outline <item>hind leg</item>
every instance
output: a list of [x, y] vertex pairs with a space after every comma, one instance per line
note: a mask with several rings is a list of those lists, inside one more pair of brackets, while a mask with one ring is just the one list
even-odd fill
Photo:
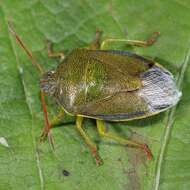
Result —
[[151, 151], [146, 144], [142, 144], [135, 141], [130, 140], [126, 139], [120, 137], [115, 135], [115, 134], [108, 133], [106, 132], [104, 124], [102, 120], [96, 120], [97, 124], [97, 128], [100, 135], [100, 136], [108, 138], [114, 140], [123, 145], [125, 145], [133, 147], [138, 148], [144, 151], [144, 152], [147, 157], [147, 159], [151, 160], [152, 159], [152, 155]]

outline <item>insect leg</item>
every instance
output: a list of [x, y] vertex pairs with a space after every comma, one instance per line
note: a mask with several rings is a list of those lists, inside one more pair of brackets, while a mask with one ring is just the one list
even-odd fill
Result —
[[64, 111], [62, 108], [59, 113], [57, 114], [59, 115], [54, 116], [51, 122], [51, 126], [55, 126], [55, 125], [59, 124], [64, 115]]
[[95, 38], [90, 44], [87, 48], [88, 49], [92, 49], [97, 50], [95, 49], [100, 49], [100, 40], [102, 31], [98, 28], [96, 29]]
[[52, 127], [53, 127], [58, 124], [59, 124], [60, 121], [64, 114], [64, 110], [63, 112], [62, 108], [58, 115], [55, 116], [50, 123], [48, 127], [48, 128], [45, 126], [42, 131], [40, 138], [40, 142], [44, 141], [45, 139], [48, 135]]
[[[44, 117], [44, 130], [48, 137], [48, 139], [50, 143], [50, 144], [54, 150], [54, 142], [53, 138], [50, 133], [51, 124], [50, 126], [48, 118], [48, 113], [46, 107], [44, 96], [43, 92], [41, 90], [41, 101], [43, 109]], [[42, 142], [42, 140], [44, 139], [40, 138], [40, 142]]]
[[82, 125], [83, 117], [77, 116], [76, 121], [76, 126], [81, 135], [84, 139], [86, 143], [89, 147], [91, 151], [93, 156], [95, 159], [97, 165], [101, 165], [101, 163], [102, 163], [97, 151], [97, 147], [90, 139], [82, 128]]
[[152, 159], [152, 154], [150, 150], [146, 144], [141, 144], [137, 142], [130, 140], [125, 139], [120, 137], [113, 134], [107, 133], [105, 129], [105, 126], [102, 120], [96, 120], [97, 124], [97, 128], [100, 135], [100, 136], [112, 139], [118, 142], [123, 145], [127, 145], [133, 147], [139, 148], [143, 150], [144, 151], [146, 155], [149, 160]]
[[143, 47], [146, 47], [151, 45], [155, 43], [157, 39], [160, 34], [160, 32], [154, 32], [148, 39], [143, 41], [139, 40], [131, 40], [125, 39], [109, 38], [104, 40], [101, 44], [100, 49], [105, 49], [106, 45], [108, 45], [108, 43], [119, 42], [123, 42], [127, 44], [132, 45]]
[[48, 52], [48, 56], [51, 57], [55, 58], [58, 57], [62, 60], [66, 57], [65, 56], [63, 52], [54, 52], [52, 47], [52, 43], [51, 42], [47, 40], [46, 43], [47, 48]]

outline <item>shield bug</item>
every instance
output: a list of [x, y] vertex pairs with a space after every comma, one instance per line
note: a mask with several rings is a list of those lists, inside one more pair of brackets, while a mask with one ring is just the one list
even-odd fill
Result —
[[[101, 160], [98, 154], [96, 145], [91, 140], [82, 127], [83, 118], [91, 118], [96, 120], [97, 128], [100, 135], [115, 140], [121, 144], [142, 149], [150, 160], [152, 157], [152, 153], [146, 144], [142, 144], [138, 142], [122, 138], [105, 130], [104, 120], [109, 121], [125, 121], [139, 119], [151, 116], [160, 113], [175, 105], [179, 101], [181, 94], [176, 87], [172, 74], [166, 69], [157, 63], [151, 60], [127, 51], [113, 50], [105, 50], [105, 45], [112, 42], [124, 42], [132, 45], [145, 46], [153, 45], [159, 35], [158, 31], [145, 41], [121, 39], [106, 39], [100, 44], [100, 31], [97, 30], [95, 40], [90, 44], [89, 48], [77, 48], [72, 50], [55, 69], [44, 73], [40, 66], [35, 60], [11, 26], [10, 30], [15, 36], [17, 41], [22, 47], [36, 66], [42, 75], [40, 81], [41, 94], [46, 124], [42, 133], [41, 139], [43, 140], [46, 136], [50, 136], [50, 129], [53, 125], [49, 124], [43, 95], [44, 93], [55, 98], [59, 105], [63, 110], [55, 120], [59, 120], [63, 114], [65, 112], [76, 117], [76, 127], [90, 149], [95, 159], [97, 165], [101, 164]], [[64, 57], [64, 53], [53, 53], [49, 47], [48, 53], [50, 57], [54, 57], [59, 56]]]

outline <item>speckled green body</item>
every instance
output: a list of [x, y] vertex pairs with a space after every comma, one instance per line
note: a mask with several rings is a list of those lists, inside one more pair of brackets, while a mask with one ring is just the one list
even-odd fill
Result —
[[97, 50], [75, 49], [67, 56], [63, 62], [59, 65], [55, 71], [50, 71], [43, 76], [41, 80], [41, 89], [50, 95], [54, 96], [58, 103], [63, 107], [65, 111], [73, 115], [82, 115], [82, 116], [108, 120], [124, 120], [137, 119], [158, 113], [176, 104], [181, 94], [176, 88], [173, 77], [169, 71], [152, 61], [132, 53], [126, 51], [106, 50]]

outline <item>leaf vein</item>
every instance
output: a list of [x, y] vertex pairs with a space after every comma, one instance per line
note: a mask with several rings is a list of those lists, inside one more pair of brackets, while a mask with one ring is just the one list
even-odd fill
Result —
[[[160, 178], [162, 166], [164, 159], [164, 157], [170, 137], [172, 129], [172, 126], [174, 122], [174, 117], [176, 110], [176, 106], [169, 111], [168, 116], [168, 117], [165, 128], [162, 138], [163, 139], [162, 141], [160, 150], [158, 156], [159, 154], [157, 161], [155, 177], [154, 190], [158, 190], [159, 188], [160, 182]], [[184, 59], [182, 63], [180, 72], [178, 73], [177, 80], [177, 85], [180, 90], [182, 89], [182, 86], [184, 75], [185, 72], [189, 63], [190, 57], [190, 47], [187, 48], [187, 52], [185, 55]], [[189, 42], [188, 45], [190, 44]]]
[[[23, 90], [26, 104], [28, 108], [29, 112], [31, 116], [32, 124], [31, 130], [31, 134], [33, 142], [31, 143], [33, 143], [33, 147], [35, 151], [36, 155], [35, 155], [37, 167], [39, 175], [40, 181], [41, 190], [44, 190], [44, 182], [42, 170], [40, 165], [40, 161], [39, 154], [37, 150], [37, 146], [35, 141], [34, 128], [34, 119], [32, 110], [30, 101], [28, 96], [27, 95], [27, 90], [22, 74], [22, 67], [20, 67], [19, 60], [17, 55], [15, 46], [10, 35], [10, 32], [8, 35], [10, 40], [14, 55], [15, 55], [17, 65], [17, 69], [20, 77], [21, 83], [23, 87]], [[8, 23], [6, 18], [5, 21], [7, 23]], [[7, 27], [8, 29], [8, 24]]]

